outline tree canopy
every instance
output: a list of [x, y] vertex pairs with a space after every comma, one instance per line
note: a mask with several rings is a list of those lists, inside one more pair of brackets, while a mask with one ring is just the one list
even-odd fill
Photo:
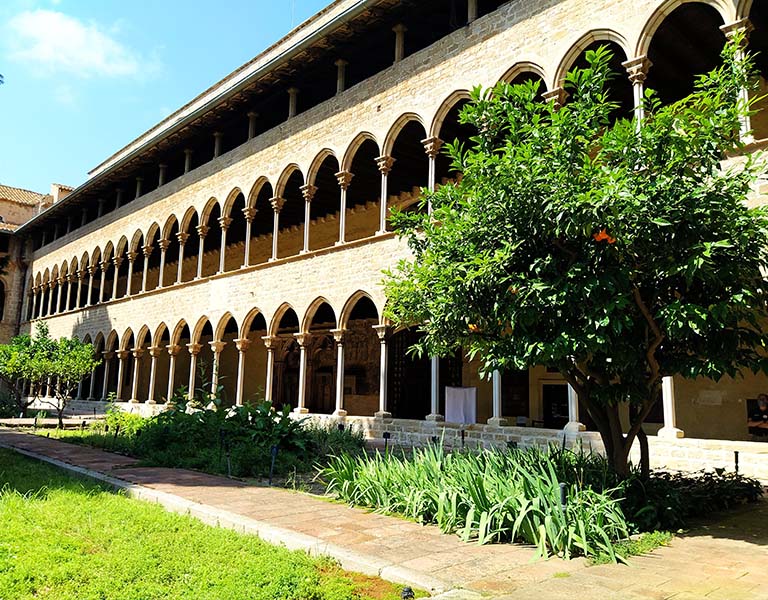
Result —
[[[643, 118], [610, 119], [618, 105], [610, 99], [610, 55], [604, 48], [587, 53], [588, 68], [569, 72], [564, 85], [571, 98], [561, 107], [537, 100], [538, 85], [534, 82], [475, 90], [460, 119], [479, 131], [467, 146], [448, 144], [448, 151], [462, 178], [425, 195], [434, 213], [400, 213], [395, 216], [396, 228], [407, 238], [414, 258], [403, 261], [387, 276], [388, 315], [396, 324], [418, 325], [425, 335], [416, 350], [442, 356], [460, 347], [481, 361], [486, 374], [496, 369], [523, 369], [538, 365], [556, 368], [577, 392], [599, 430], [613, 467], [626, 474], [630, 448], [660, 393], [662, 376], [678, 374], [686, 377], [736, 375], [743, 369], [766, 370], [766, 269], [768, 261], [768, 219], [764, 208], [750, 208], [745, 201], [764, 162], [755, 155], [723, 160], [740, 151], [739, 124], [751, 108], [741, 92], [751, 82], [751, 59], [741, 56], [736, 42], [725, 46], [722, 67], [698, 78], [694, 94], [674, 104], [663, 107], [650, 90], [646, 94]], [[622, 431], [618, 406], [630, 403], [630, 430]]]

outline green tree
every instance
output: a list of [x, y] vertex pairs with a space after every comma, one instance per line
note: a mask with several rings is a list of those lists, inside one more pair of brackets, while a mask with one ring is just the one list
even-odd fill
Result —
[[[753, 180], [765, 167], [754, 155], [725, 164], [724, 158], [740, 150], [738, 132], [741, 118], [751, 109], [738, 93], [752, 80], [751, 59], [739, 57], [735, 43], [725, 47], [722, 67], [698, 78], [694, 94], [672, 105], [662, 107], [650, 91], [645, 98], [645, 118], [610, 120], [616, 105], [609, 97], [609, 54], [604, 48], [587, 54], [589, 68], [572, 71], [565, 80], [570, 99], [562, 108], [536, 101], [536, 83], [475, 91], [461, 118], [479, 130], [466, 149], [455, 143], [448, 150], [463, 178], [428, 195], [434, 215], [397, 213], [394, 223], [412, 248], [414, 259], [401, 262], [387, 277], [388, 315], [396, 324], [418, 324], [425, 335], [415, 351], [443, 356], [459, 347], [481, 360], [486, 375], [494, 369], [523, 369], [538, 365], [556, 368], [575, 389], [600, 432], [611, 465], [620, 475], [628, 475], [630, 447], [639, 436], [647, 472], [647, 441], [640, 427], [659, 397], [663, 375], [713, 378], [766, 369], [766, 284], [762, 276], [768, 264], [767, 211], [745, 204]], [[623, 431], [619, 407], [628, 402], [631, 422]]]
[[[73, 338], [51, 339], [46, 323], [38, 323], [34, 338], [26, 334], [14, 337], [10, 344], [0, 345], [0, 377], [10, 388], [20, 410], [24, 413], [31, 404], [38, 400], [52, 406], [57, 413], [59, 427], [63, 427], [63, 414], [74, 392], [80, 383], [101, 362], [95, 358], [93, 346]], [[31, 391], [29, 397], [24, 396], [24, 383], [29, 382]], [[53, 393], [52, 400], [46, 397], [45, 392], [49, 387]]]

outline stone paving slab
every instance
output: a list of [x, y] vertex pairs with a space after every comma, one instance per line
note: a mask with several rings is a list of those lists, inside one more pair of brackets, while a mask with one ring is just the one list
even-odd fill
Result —
[[0, 446], [9, 447], [125, 490], [129, 496], [160, 503], [171, 511], [187, 513], [207, 523], [258, 535], [267, 541], [336, 558], [344, 568], [431, 590], [447, 600], [516, 599], [684, 600], [688, 598], [768, 600], [768, 503], [764, 502], [738, 510], [713, 524], [705, 525], [675, 539], [670, 546], [630, 560], [630, 565], [604, 565], [588, 567], [585, 560], [534, 560], [534, 549], [520, 545], [481, 546], [463, 543], [455, 536], [442, 534], [437, 528], [334, 503], [322, 498], [288, 490], [249, 485], [239, 481], [191, 471], [140, 466], [136, 459], [20, 432], [0, 429]]

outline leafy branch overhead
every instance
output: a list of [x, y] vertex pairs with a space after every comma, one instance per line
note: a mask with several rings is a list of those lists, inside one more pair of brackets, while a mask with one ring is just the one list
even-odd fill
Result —
[[[677, 374], [687, 377], [737, 375], [740, 370], [768, 371], [765, 349], [766, 287], [762, 274], [768, 266], [768, 219], [764, 208], [749, 208], [745, 202], [757, 175], [766, 169], [761, 155], [748, 155], [738, 160], [724, 160], [740, 150], [739, 125], [751, 107], [740, 92], [752, 82], [752, 59], [739, 57], [738, 40], [725, 46], [722, 67], [698, 78], [693, 95], [664, 107], [650, 89], [646, 94], [643, 120], [611, 118], [619, 106], [610, 98], [610, 53], [603, 49], [587, 53], [589, 67], [569, 73], [564, 84], [571, 98], [561, 108], [537, 100], [537, 82], [475, 90], [460, 119], [479, 131], [467, 146], [448, 144], [448, 151], [462, 178], [427, 195], [434, 214], [397, 213], [396, 226], [408, 241], [415, 258], [401, 262], [387, 277], [388, 316], [398, 324], [418, 325], [425, 335], [417, 350], [443, 356], [459, 346], [481, 360], [486, 373], [496, 369], [523, 369], [538, 365], [557, 368], [576, 390], [596, 424], [616, 468], [625, 472], [628, 452], [647, 414], [659, 397], [662, 376]], [[629, 432], [622, 432], [617, 406], [630, 402], [633, 417]]]

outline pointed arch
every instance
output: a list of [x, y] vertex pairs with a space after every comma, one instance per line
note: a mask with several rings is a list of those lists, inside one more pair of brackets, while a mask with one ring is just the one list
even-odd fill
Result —
[[217, 206], [221, 209], [221, 205], [217, 198], [211, 197], [206, 203], [200, 215], [200, 225], [207, 225], [211, 214]]
[[143, 232], [138, 228], [133, 235], [131, 240], [130, 245], [129, 251], [134, 252], [139, 252], [141, 248], [139, 247], [143, 244], [144, 236]]
[[112, 329], [106, 338], [105, 346], [105, 350], [111, 350], [119, 348], [119, 337], [116, 330]]
[[414, 121], [418, 122], [426, 132], [427, 131], [427, 127], [423, 118], [415, 112], [406, 112], [399, 116], [394, 122], [386, 135], [382, 149], [382, 156], [391, 155], [392, 149], [399, 134], [402, 130], [409, 122]]
[[247, 197], [247, 206], [253, 208], [255, 206], [257, 199], [261, 192], [262, 188], [267, 185], [272, 186], [270, 182], [267, 177], [263, 176], [259, 176], [252, 186]]
[[314, 158], [307, 172], [306, 183], [314, 186], [318, 171], [323, 163], [327, 158], [332, 157], [338, 160], [335, 152], [328, 148], [324, 148]]
[[444, 99], [432, 120], [428, 133], [429, 137], [439, 137], [441, 127], [446, 117], [452, 108], [459, 102], [463, 100], [468, 100], [471, 98], [469, 90], [461, 89], [453, 92], [445, 99]]
[[128, 239], [124, 234], [119, 240], [115, 247], [116, 247], [116, 254], [121, 256], [128, 251], [129, 243]]
[[250, 331], [252, 326], [257, 318], [260, 316], [264, 319], [264, 313], [257, 307], [253, 307], [247, 314], [243, 320], [242, 325], [241, 323], [239, 338], [247, 338]]
[[120, 350], [128, 350], [132, 349], [127, 347], [134, 336], [132, 329], [129, 326], [124, 332], [122, 336], [119, 337], [120, 343]]
[[198, 320], [191, 332], [191, 343], [199, 343], [203, 330], [207, 324], [212, 327], [211, 320], [206, 316], [201, 316]]
[[165, 322], [161, 321], [159, 325], [155, 329], [152, 339], [153, 345], [157, 345], [157, 342], [162, 339], [163, 335], [168, 332], [168, 328]]
[[189, 327], [187, 321], [183, 319], [178, 322], [174, 328], [171, 338], [171, 344], [177, 345], [181, 339], [181, 335], [183, 334], [185, 328], [189, 331]]
[[186, 211], [181, 221], [180, 226], [180, 232], [187, 232], [191, 223], [193, 219], [197, 217], [197, 210], [193, 207], [189, 207]]
[[113, 244], [110, 240], [106, 245], [104, 249], [103, 256], [103, 260], [109, 260], [114, 257], [114, 255], [115, 249]]
[[292, 311], [297, 314], [295, 310], [292, 305], [286, 302], [281, 305], [274, 314], [271, 322], [269, 326], [269, 335], [273, 336], [277, 335], [279, 328], [280, 323], [283, 317], [290, 311]]
[[519, 76], [524, 73], [532, 73], [538, 76], [545, 82], [550, 81], [550, 77], [543, 67], [541, 67], [539, 63], [532, 61], [519, 61], [507, 70], [499, 79], [499, 81], [510, 83]]
[[[232, 209], [235, 203], [240, 195], [244, 195], [242, 191], [239, 187], [236, 187], [231, 190], [226, 199], [223, 205], [222, 210], [222, 217], [230, 217]], [[242, 215], [236, 215], [237, 217]]]
[[335, 322], [338, 324], [338, 320], [336, 313], [331, 304], [325, 297], [320, 296], [313, 301], [309, 306], [306, 311], [299, 330], [303, 333], [309, 332], [313, 320], [319, 308], [325, 304], [330, 308], [333, 313]]
[[166, 220], [163, 226], [162, 231], [162, 239], [168, 239], [172, 232], [174, 227], [179, 221], [175, 214], [171, 214]]
[[89, 266], [96, 266], [100, 262], [102, 253], [100, 248], [98, 245], [92, 252], [89, 262]]
[[151, 334], [149, 327], [145, 325], [143, 325], [136, 336], [135, 347], [140, 348], [146, 345], [151, 345], [152, 341]]
[[297, 172], [301, 175], [302, 183], [306, 182], [304, 175], [297, 163], [291, 163], [285, 167], [278, 179], [275, 189], [275, 197], [282, 197], [285, 191], [287, 183], [293, 174]]
[[596, 42], [613, 42], [622, 48], [627, 58], [632, 57], [632, 51], [625, 37], [614, 30], [605, 28], [593, 29], [580, 36], [570, 47], [563, 56], [554, 74], [554, 79], [547, 82], [549, 89], [553, 89], [562, 86], [566, 75], [580, 54], [592, 44]]
[[349, 172], [355, 155], [360, 146], [367, 141], [373, 142], [380, 151], [381, 147], [376, 137], [371, 132], [364, 131], [357, 134], [349, 144], [344, 153], [341, 163], [341, 169]]
[[237, 328], [237, 322], [231, 312], [227, 311], [219, 320], [214, 331], [214, 340], [222, 340], [226, 329], [228, 326], [230, 321], [234, 322]]
[[352, 312], [357, 304], [361, 299], [365, 298], [371, 302], [376, 310], [381, 324], [381, 314], [382, 312], [371, 295], [369, 293], [362, 290], [356, 290], [346, 302], [342, 310], [338, 328], [343, 329], [347, 328]]
[[144, 239], [148, 242], [154, 240], [155, 236], [160, 232], [161, 232], [161, 228], [157, 222], [153, 222], [147, 230], [146, 234]]
[[99, 348], [103, 348], [103, 346], [105, 342], [105, 337], [103, 333], [102, 332], [98, 332], [95, 337], [93, 342], [93, 346], [95, 351], [99, 351]]

